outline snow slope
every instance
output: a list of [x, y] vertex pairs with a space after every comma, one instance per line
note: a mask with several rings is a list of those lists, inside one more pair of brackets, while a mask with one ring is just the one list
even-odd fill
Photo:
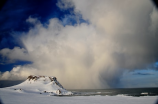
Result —
[[27, 80], [20, 84], [15, 86], [9, 87], [7, 87], [7, 89], [11, 89], [15, 91], [19, 92], [23, 93], [21, 92], [34, 93], [42, 94], [51, 95], [72, 95], [72, 92], [68, 91], [65, 89], [64, 89], [62, 85], [58, 82], [56, 77], [40, 76], [36, 76], [30, 75], [27, 79]]

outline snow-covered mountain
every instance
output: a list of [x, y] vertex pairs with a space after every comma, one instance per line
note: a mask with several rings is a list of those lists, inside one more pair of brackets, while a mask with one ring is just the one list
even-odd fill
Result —
[[28, 76], [27, 80], [20, 84], [15, 86], [9, 87], [8, 88], [13, 90], [16, 91], [20, 92], [20, 93], [24, 92], [31, 93], [36, 93], [50, 95], [72, 95], [73, 93], [64, 89], [62, 85], [58, 82], [56, 77], [43, 76], [39, 76], [31, 75], [29, 76]]
[[[120, 104], [128, 102], [128, 104], [138, 104], [136, 103], [143, 104], [155, 104], [157, 100], [157, 96], [151, 96], [135, 97], [122, 95], [112, 96], [84, 96], [66, 97], [60, 97], [50, 96], [53, 95], [72, 95], [72, 92], [68, 91], [62, 87], [62, 85], [57, 81], [56, 77], [40, 76], [34, 76], [32, 75], [28, 77], [27, 80], [20, 84], [15, 86], [4, 88], [0, 88], [0, 104], [42, 104], [84, 104], [107, 104]], [[43, 95], [50, 95], [48, 96], [41, 96]], [[102, 92], [105, 93], [110, 93], [108, 92]]]

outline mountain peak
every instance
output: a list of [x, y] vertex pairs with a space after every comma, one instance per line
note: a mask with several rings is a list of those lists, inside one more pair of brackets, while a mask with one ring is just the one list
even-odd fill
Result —
[[44, 84], [48, 83], [55, 82], [53, 83], [59, 86], [59, 87], [64, 89], [62, 85], [58, 82], [56, 77], [44, 76], [30, 75], [29, 77], [28, 75], [27, 82], [28, 82], [32, 83], [36, 81], [40, 82], [39, 81], [46, 83]]
[[27, 80], [20, 84], [15, 86], [9, 87], [15, 90], [28, 92], [30, 93], [31, 92], [35, 93], [39, 92], [41, 94], [57, 95], [72, 95], [72, 92], [68, 91], [65, 89], [64, 89], [62, 85], [58, 82], [56, 77], [46, 76], [45, 76], [32, 75], [28, 76]]

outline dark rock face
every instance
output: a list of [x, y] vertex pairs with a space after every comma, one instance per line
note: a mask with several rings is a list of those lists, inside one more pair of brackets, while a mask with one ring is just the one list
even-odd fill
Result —
[[[29, 75], [27, 79], [29, 79], [29, 81], [31, 80], [35, 80], [33, 81], [37, 80], [42, 77], [45, 78], [45, 76], [40, 76], [30, 75], [30, 77]], [[58, 79], [55, 77], [50, 77], [48, 78], [52, 81], [56, 81]]]
[[31, 78], [32, 80], [36, 80], [40, 78], [41, 77], [45, 77], [43, 76], [36, 76], [31, 75], [29, 76], [28, 76], [27, 80], [28, 78], [30, 82]]
[[56, 81], [58, 79], [55, 77], [50, 77], [48, 78], [52, 81]]

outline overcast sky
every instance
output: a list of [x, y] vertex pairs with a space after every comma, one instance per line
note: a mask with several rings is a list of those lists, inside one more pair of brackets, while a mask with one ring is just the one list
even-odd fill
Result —
[[48, 1], [40, 0], [7, 0], [4, 4], [0, 11], [0, 80], [24, 80], [30, 75], [37, 75], [56, 76], [63, 86], [67, 88], [85, 89], [86, 88], [113, 88], [148, 87], [158, 87], [158, 32], [158, 11], [150, 0], [90, 0], [46, 0]]

